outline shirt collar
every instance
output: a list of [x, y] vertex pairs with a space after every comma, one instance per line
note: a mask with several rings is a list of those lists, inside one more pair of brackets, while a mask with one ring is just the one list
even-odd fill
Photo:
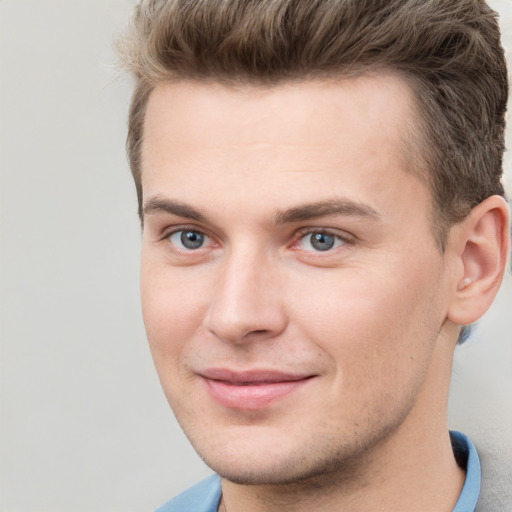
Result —
[[479, 457], [476, 449], [474, 445], [468, 437], [461, 433], [456, 431], [451, 431], [450, 436], [455, 457], [458, 463], [466, 472], [466, 479], [461, 493], [453, 511], [454, 512], [474, 512], [476, 507], [480, 492], [481, 480], [481, 467]]

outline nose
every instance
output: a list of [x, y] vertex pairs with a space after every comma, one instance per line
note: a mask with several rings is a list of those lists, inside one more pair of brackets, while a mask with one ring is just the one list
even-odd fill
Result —
[[287, 317], [283, 302], [283, 297], [276, 271], [276, 263], [270, 261], [264, 256], [259, 256], [240, 251], [232, 254], [224, 261], [213, 291], [210, 305], [205, 318], [205, 325], [208, 330], [221, 340], [232, 343], [247, 343], [251, 341], [259, 341], [274, 338], [286, 329]]

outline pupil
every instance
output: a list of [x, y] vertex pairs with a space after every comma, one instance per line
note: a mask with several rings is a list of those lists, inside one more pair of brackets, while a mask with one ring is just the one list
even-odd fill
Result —
[[311, 243], [314, 248], [320, 251], [325, 251], [331, 249], [334, 245], [334, 237], [330, 235], [321, 233], [314, 233], [311, 237]]
[[183, 246], [189, 249], [195, 249], [199, 248], [203, 244], [204, 238], [202, 234], [192, 231], [183, 231], [181, 235], [181, 241]]

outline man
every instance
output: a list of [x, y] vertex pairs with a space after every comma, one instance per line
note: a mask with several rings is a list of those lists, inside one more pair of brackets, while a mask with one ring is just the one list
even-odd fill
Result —
[[462, 433], [448, 432], [446, 414], [453, 351], [466, 326], [478, 320], [490, 306], [502, 280], [509, 248], [509, 214], [501, 184], [504, 119], [507, 96], [507, 77], [495, 14], [481, 0], [258, 0], [148, 1], [139, 4], [132, 28], [121, 43], [124, 61], [136, 79], [128, 137], [129, 156], [137, 188], [143, 232], [141, 284], [144, 320], [155, 364], [170, 405], [196, 451], [217, 474], [163, 506], [160, 511], [368, 511], [463, 512], [476, 510], [480, 489], [480, 465], [475, 447]]

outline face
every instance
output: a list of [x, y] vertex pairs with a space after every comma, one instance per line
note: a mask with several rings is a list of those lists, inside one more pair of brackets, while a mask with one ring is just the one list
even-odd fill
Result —
[[235, 482], [285, 483], [351, 467], [375, 454], [380, 446], [425, 428], [432, 410], [436, 347], [446, 314], [444, 260], [433, 239], [430, 223], [431, 202], [427, 188], [410, 170], [404, 147], [414, 113], [412, 95], [406, 83], [394, 76], [370, 76], [335, 82], [315, 81], [264, 88], [230, 89], [220, 85], [184, 83], [159, 85], [151, 95], [146, 116], [142, 179], [145, 210], [141, 278], [143, 313], [151, 350], [165, 394], [188, 438], [213, 470]]

